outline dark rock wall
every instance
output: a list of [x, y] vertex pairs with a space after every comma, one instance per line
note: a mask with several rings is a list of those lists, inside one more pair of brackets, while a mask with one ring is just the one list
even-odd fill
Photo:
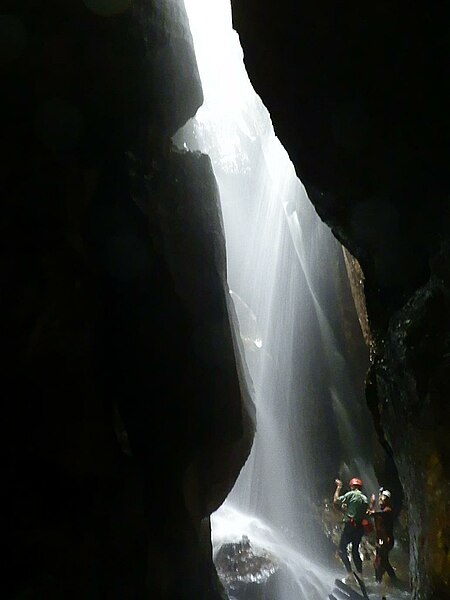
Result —
[[448, 400], [450, 395], [449, 266], [450, 207], [447, 172], [448, 146], [448, 88], [447, 84], [448, 38], [448, 9], [444, 3], [419, 2], [414, 6], [405, 2], [349, 3], [309, 0], [303, 1], [233, 0], [234, 25], [240, 35], [250, 79], [270, 111], [276, 132], [289, 153], [317, 211], [362, 266], [373, 359], [367, 394], [383, 444], [394, 456], [411, 516], [411, 570], [416, 600], [443, 599], [450, 596], [450, 533], [445, 516], [449, 508]]
[[372, 368], [378, 390], [376, 414], [391, 448], [403, 481], [411, 526], [410, 531], [412, 562], [412, 580], [416, 590], [422, 590], [418, 597], [429, 598], [433, 590], [435, 598], [447, 598], [449, 593], [449, 529], [446, 517], [449, 507], [450, 490], [449, 475], [450, 447], [448, 435], [450, 378], [450, 328], [449, 249], [448, 245], [431, 264], [431, 275], [427, 284], [419, 289], [391, 319], [387, 334]]
[[223, 501], [246, 457], [251, 441], [251, 402], [246, 391], [242, 401], [227, 308], [224, 244], [216, 186], [207, 157], [173, 153], [169, 138], [194, 113], [203, 99], [182, 1], [26, 0], [20, 3], [5, 0], [0, 18], [1, 68], [3, 87], [1, 178], [2, 182], [1, 257], [2, 301], [3, 467], [4, 511], [3, 544], [7, 554], [6, 573], [0, 584], [2, 598], [89, 599], [220, 598], [211, 559], [209, 513]]

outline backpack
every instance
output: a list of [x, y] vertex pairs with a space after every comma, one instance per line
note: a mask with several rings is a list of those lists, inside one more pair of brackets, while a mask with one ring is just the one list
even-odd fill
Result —
[[374, 528], [372, 524], [368, 519], [364, 518], [361, 522], [362, 525], [364, 530], [364, 535], [368, 535], [372, 532]]

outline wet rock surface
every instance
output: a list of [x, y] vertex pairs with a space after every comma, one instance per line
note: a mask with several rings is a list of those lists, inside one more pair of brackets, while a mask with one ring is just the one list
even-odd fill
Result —
[[[448, 593], [449, 529], [445, 520], [450, 508], [450, 484], [448, 476], [449, 442], [446, 425], [450, 418], [448, 400], [450, 389], [450, 294], [449, 283], [450, 251], [447, 243], [432, 262], [430, 278], [393, 317], [380, 352], [380, 360], [373, 366], [379, 392], [376, 408], [378, 417], [398, 464], [410, 514], [410, 535], [413, 570], [412, 576], [415, 587], [424, 590], [421, 597], [426, 598], [433, 593], [439, 598], [446, 598]], [[399, 429], [397, 425], [399, 420], [403, 424]]]
[[242, 600], [255, 600], [265, 598], [268, 591], [269, 581], [280, 568], [276, 558], [264, 549], [254, 547], [245, 535], [240, 542], [231, 542], [223, 544], [218, 551], [215, 558], [215, 563], [219, 577], [231, 598]]

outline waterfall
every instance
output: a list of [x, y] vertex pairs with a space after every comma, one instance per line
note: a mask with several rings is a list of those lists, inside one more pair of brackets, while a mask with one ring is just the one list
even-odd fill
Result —
[[[220, 192], [226, 240], [228, 281], [237, 314], [248, 367], [255, 392], [257, 430], [251, 454], [226, 502], [212, 517], [214, 548], [224, 541], [238, 541], [244, 533], [256, 544], [271, 551], [286, 567], [290, 577], [280, 587], [277, 600], [313, 600], [327, 597], [336, 573], [321, 559], [311, 515], [316, 478], [326, 471], [325, 465], [339, 453], [344, 457], [350, 470], [369, 481], [374, 491], [377, 485], [367, 452], [354, 450], [364, 448], [364, 442], [352, 422], [368, 420], [349, 371], [345, 354], [328, 315], [330, 306], [336, 312], [345, 271], [341, 247], [316, 214], [286, 152], [275, 135], [268, 112], [252, 87], [244, 67], [242, 51], [237, 34], [232, 28], [230, 0], [185, 0], [205, 99], [196, 116], [173, 138], [178, 147], [191, 151], [198, 150], [210, 156]], [[329, 481], [329, 489], [332, 496], [334, 480]]]

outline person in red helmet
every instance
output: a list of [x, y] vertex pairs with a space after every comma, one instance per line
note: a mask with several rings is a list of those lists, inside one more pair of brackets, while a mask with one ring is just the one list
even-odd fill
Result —
[[364, 531], [362, 522], [365, 518], [369, 507], [369, 503], [367, 498], [362, 492], [363, 482], [357, 478], [352, 478], [349, 483], [350, 491], [343, 495], [341, 493], [343, 484], [341, 480], [335, 479], [336, 487], [333, 499], [335, 505], [341, 507], [344, 511], [344, 527], [341, 535], [338, 552], [341, 559], [349, 575], [353, 574], [347, 552], [347, 548], [350, 543], [352, 548], [351, 552], [354, 565], [357, 572], [362, 576], [362, 562], [359, 552], [359, 547]]

